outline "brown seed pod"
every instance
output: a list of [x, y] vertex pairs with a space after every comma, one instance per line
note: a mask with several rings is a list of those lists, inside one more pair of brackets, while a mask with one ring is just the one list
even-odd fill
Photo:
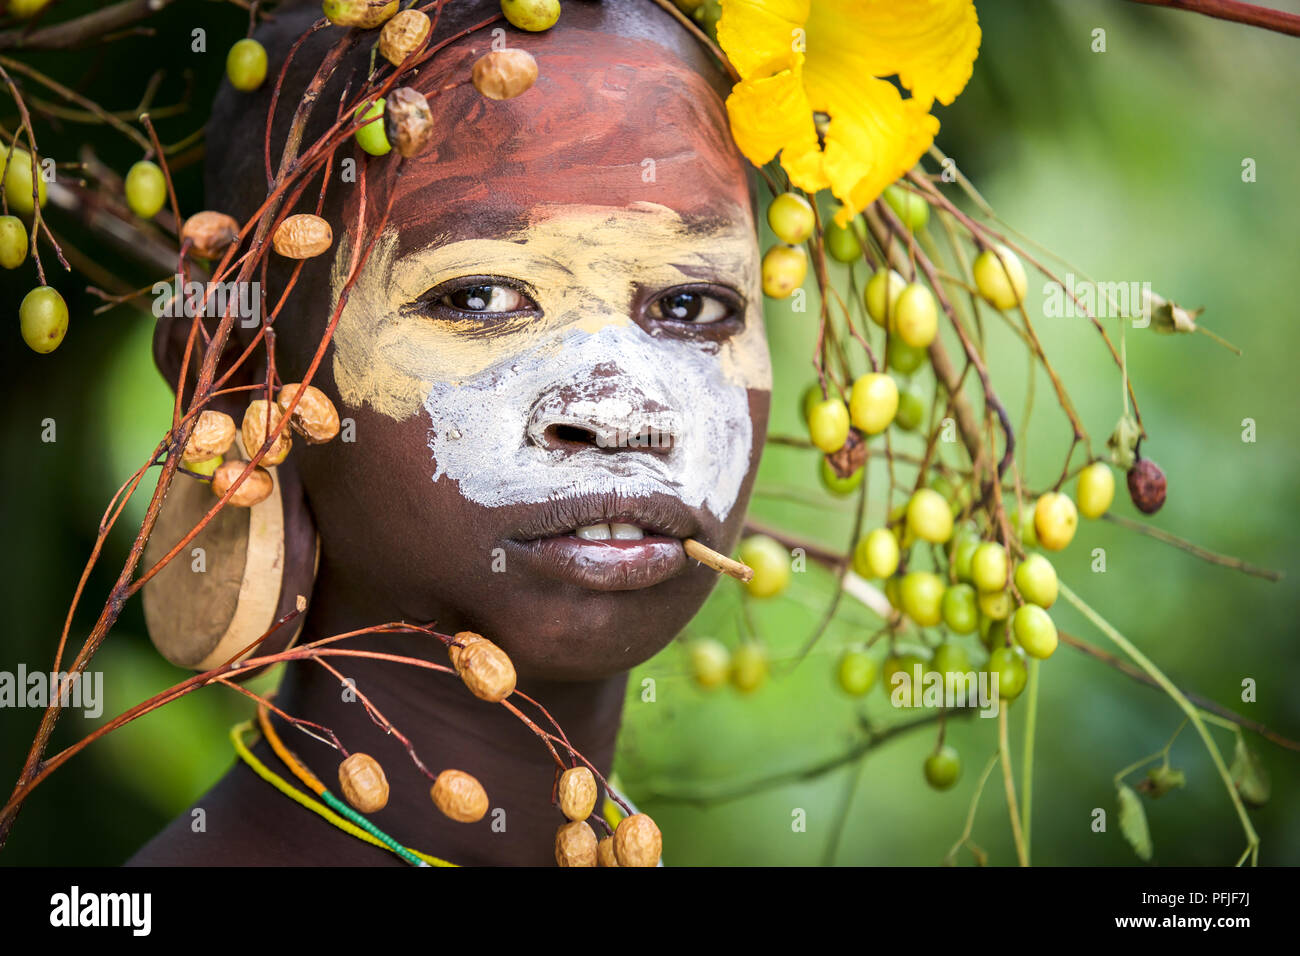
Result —
[[555, 856], [558, 867], [597, 867], [598, 851], [597, 839], [593, 830], [585, 821], [573, 821], [560, 826], [557, 830], [555, 840]]
[[[228, 504], [240, 507], [250, 507], [259, 503], [269, 497], [275, 487], [270, 472], [259, 466], [245, 479], [229, 500]], [[212, 477], [211, 486], [215, 495], [221, 497], [226, 493], [246, 467], [247, 461], [231, 460], [223, 463], [217, 467]]]
[[395, 15], [399, 6], [399, 0], [323, 0], [322, 9], [325, 16], [335, 25], [368, 29], [380, 26]]
[[[465, 646], [485, 640], [482, 636], [474, 632], [467, 631], [457, 632], [454, 636], [454, 640]], [[456, 667], [459, 655], [463, 648], [453, 644], [448, 646], [448, 651], [453, 667]]]
[[585, 821], [594, 811], [598, 794], [595, 777], [585, 765], [568, 769], [562, 774], [558, 786], [558, 796], [560, 809], [570, 821]]
[[650, 817], [642, 812], [627, 817], [620, 822], [615, 831], [613, 842], [615, 854], [619, 865], [623, 867], [652, 867], [657, 865], [662, 852], [662, 836], [660, 830]]
[[431, 20], [426, 14], [418, 10], [408, 9], [398, 13], [385, 23], [379, 37], [379, 51], [382, 56], [395, 66], [400, 66], [407, 57], [425, 46], [431, 31]]
[[389, 785], [381, 766], [375, 759], [363, 753], [353, 753], [340, 764], [338, 772], [341, 790], [348, 803], [358, 811], [369, 814], [381, 810], [386, 806], [389, 796]]
[[385, 133], [389, 141], [403, 157], [412, 157], [423, 151], [431, 140], [434, 128], [434, 120], [426, 98], [423, 94], [409, 87], [398, 87], [387, 96], [384, 114]]
[[210, 210], [200, 212], [186, 220], [181, 233], [182, 240], [190, 240], [192, 253], [199, 257], [211, 259], [220, 257], [229, 245], [237, 238], [239, 229], [237, 221], [229, 215]]
[[313, 386], [302, 386], [299, 382], [283, 385], [278, 396], [277, 403], [281, 413], [286, 413], [299, 390], [305, 391], [291, 415], [290, 426], [311, 444], [318, 444], [327, 442], [337, 435], [340, 429], [340, 420], [334, 404], [323, 392]]
[[599, 841], [597, 848], [597, 865], [601, 867], [618, 867], [619, 865], [614, 849], [614, 841], [612, 836], [606, 836]]
[[477, 698], [496, 703], [509, 696], [515, 689], [516, 673], [512, 663], [504, 651], [490, 641], [481, 638], [458, 651], [454, 666], [464, 683]]
[[472, 83], [483, 96], [496, 100], [512, 99], [527, 91], [534, 83], [538, 74], [537, 63], [532, 55], [522, 49], [509, 48], [489, 52], [477, 60], [472, 69]]
[[282, 222], [273, 235], [272, 244], [275, 251], [282, 256], [293, 259], [306, 259], [314, 257], [326, 251], [332, 245], [332, 230], [328, 222], [319, 216], [304, 213], [290, 216]]
[[431, 789], [432, 800], [440, 811], [448, 817], [459, 822], [476, 822], [484, 816], [488, 809], [488, 796], [476, 777], [462, 771], [449, 769], [440, 773]]
[[1167, 487], [1166, 476], [1158, 465], [1149, 459], [1139, 458], [1127, 474], [1127, 483], [1131, 498], [1135, 506], [1144, 513], [1151, 514], [1158, 512], [1165, 502]]
[[[283, 417], [283, 413], [277, 405], [270, 405], [265, 399], [251, 401], [244, 416], [241, 428], [244, 447], [250, 456], [255, 455], [260, 451], [268, 436], [277, 426]], [[265, 466], [279, 465], [287, 457], [292, 445], [290, 430], [285, 428], [259, 463]]]
[[183, 462], [190, 463], [203, 462], [225, 454], [234, 440], [236, 429], [232, 418], [224, 413], [212, 410], [204, 410], [200, 414], [182, 455]]

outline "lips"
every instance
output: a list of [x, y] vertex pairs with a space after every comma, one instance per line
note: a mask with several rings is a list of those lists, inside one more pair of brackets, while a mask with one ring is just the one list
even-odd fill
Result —
[[510, 548], [538, 574], [586, 589], [600, 591], [636, 590], [657, 585], [681, 573], [688, 562], [680, 539], [697, 535], [700, 523], [683, 503], [665, 495], [632, 498], [616, 495], [591, 495], [554, 499], [533, 506], [533, 523], [511, 537]]

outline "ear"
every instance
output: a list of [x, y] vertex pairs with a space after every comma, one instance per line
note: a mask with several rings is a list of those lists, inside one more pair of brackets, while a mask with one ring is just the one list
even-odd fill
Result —
[[[157, 322], [153, 339], [154, 362], [175, 392], [189, 348], [182, 408], [189, 408], [201, 370], [207, 343], [216, 332], [220, 321], [220, 310], [209, 307], [208, 311], [218, 311], [218, 316], [198, 316], [197, 325], [193, 312], [203, 307], [202, 294], [177, 296]], [[247, 328], [237, 309], [233, 327], [218, 362], [214, 382], [226, 374], [252, 342], [259, 328], [262, 303], [258, 303], [258, 323]], [[265, 380], [265, 350], [259, 347], [252, 352], [221, 388], [252, 385]], [[215, 397], [206, 407], [227, 413], [238, 423], [242, 421], [243, 411], [253, 396], [251, 392], [237, 392]], [[186, 308], [187, 300], [196, 307]]]

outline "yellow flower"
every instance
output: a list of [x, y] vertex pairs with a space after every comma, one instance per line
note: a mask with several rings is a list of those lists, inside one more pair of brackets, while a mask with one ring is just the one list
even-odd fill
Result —
[[[733, 135], [748, 160], [760, 166], [778, 155], [793, 184], [810, 192], [828, 188], [845, 205], [836, 218], [841, 225], [875, 199], [885, 187], [913, 167], [932, 142], [940, 123], [929, 113], [934, 101], [950, 104], [970, 78], [981, 35], [973, 0], [721, 0], [722, 15], [717, 28], [718, 42], [741, 77], [726, 101]], [[829, 115], [822, 147], [814, 122], [814, 111]], [[911, 95], [905, 98], [887, 78], [893, 76]]]

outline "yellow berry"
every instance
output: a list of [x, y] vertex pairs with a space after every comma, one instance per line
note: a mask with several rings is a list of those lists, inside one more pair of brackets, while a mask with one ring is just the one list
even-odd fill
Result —
[[28, 247], [28, 234], [22, 221], [15, 215], [0, 216], [0, 265], [7, 269], [17, 269], [26, 259]]
[[[32, 158], [29, 152], [20, 148], [11, 148], [0, 156], [0, 166], [8, 156], [8, 166], [5, 172], [3, 188], [10, 210], [20, 215], [32, 215], [34, 208], [33, 203]], [[44, 177], [39, 169], [36, 182], [39, 204], [43, 208], [47, 201], [47, 190]]]
[[977, 257], [973, 266], [973, 272], [978, 290], [983, 298], [996, 308], [1002, 310], [1014, 308], [1023, 302], [1027, 291], [1027, 277], [1023, 266], [1016, 254], [1004, 245], [999, 245], [992, 249], [987, 249]]
[[146, 159], [132, 165], [124, 180], [124, 188], [127, 205], [136, 216], [145, 219], [153, 218], [165, 205], [167, 198], [166, 181], [162, 169], [156, 164]]
[[731, 681], [733, 686], [742, 693], [751, 693], [759, 688], [764, 682], [768, 674], [768, 655], [763, 645], [753, 641], [744, 641], [736, 650], [732, 657]]
[[908, 526], [918, 538], [934, 543], [942, 544], [950, 539], [953, 529], [953, 518], [951, 509], [946, 499], [939, 493], [931, 489], [925, 488], [914, 493], [907, 506], [907, 520]]
[[837, 398], [831, 398], [815, 403], [808, 416], [808, 422], [811, 440], [814, 446], [828, 454], [832, 454], [842, 448], [847, 440], [850, 426], [850, 413], [844, 402]]
[[867, 283], [864, 292], [864, 300], [869, 316], [878, 326], [886, 327], [886, 316], [892, 317], [896, 311], [898, 300], [907, 284], [901, 275], [893, 270], [882, 269], [876, 271]]
[[779, 300], [789, 297], [795, 289], [801, 286], [806, 276], [807, 268], [807, 257], [802, 248], [788, 245], [775, 245], [766, 252], [762, 261], [762, 287], [765, 295]]
[[936, 336], [938, 328], [938, 312], [934, 297], [927, 287], [919, 283], [911, 283], [901, 292], [896, 303], [892, 327], [902, 341], [915, 348], [927, 348]]
[[1059, 639], [1057, 630], [1048, 612], [1041, 607], [1033, 604], [1026, 604], [1017, 609], [1012, 620], [1012, 628], [1017, 644], [1022, 647], [1029, 656], [1044, 660], [1051, 656], [1057, 648]]
[[1058, 595], [1059, 584], [1056, 572], [1050, 561], [1041, 554], [1034, 553], [1018, 564], [1014, 576], [1015, 585], [1021, 596], [1026, 601], [1044, 608], [1050, 607], [1055, 601]]
[[919, 626], [936, 626], [942, 621], [942, 600], [945, 589], [944, 583], [938, 575], [925, 571], [911, 571], [903, 577], [900, 590], [900, 596], [903, 612]]
[[885, 528], [876, 528], [860, 540], [854, 552], [854, 571], [864, 578], [890, 578], [898, 568], [900, 557], [900, 550], [898, 540], [892, 532]]
[[35, 351], [43, 354], [51, 352], [61, 344], [68, 328], [68, 309], [61, 295], [50, 286], [38, 286], [27, 293], [20, 305], [19, 312], [21, 334], [25, 342]]
[[226, 69], [228, 79], [235, 88], [244, 92], [250, 92], [259, 88], [265, 80], [267, 69], [267, 51], [259, 42], [250, 38], [238, 40], [227, 54]]
[[999, 592], [1006, 586], [1009, 568], [1007, 552], [1001, 544], [994, 542], [985, 542], [977, 547], [971, 558], [971, 579], [976, 588], [983, 592]]
[[1094, 519], [1103, 515], [1113, 502], [1115, 490], [1115, 481], [1113, 473], [1106, 463], [1097, 461], [1084, 468], [1079, 474], [1076, 492], [1078, 500], [1078, 510], [1086, 518]]
[[1040, 497], [1035, 507], [1034, 522], [1036, 534], [1041, 547], [1047, 550], [1056, 551], [1062, 550], [1071, 542], [1077, 529], [1078, 515], [1074, 502], [1066, 495], [1055, 492], [1049, 492]]
[[793, 245], [797, 245], [806, 241], [811, 235], [815, 227], [815, 218], [813, 208], [805, 198], [794, 192], [785, 192], [772, 199], [767, 211], [768, 222], [773, 232], [781, 241]]
[[791, 571], [790, 553], [779, 543], [767, 535], [754, 535], [742, 542], [738, 554], [739, 560], [751, 568], [755, 574], [746, 586], [751, 596], [761, 598], [775, 596], [784, 590], [789, 582]]
[[890, 375], [879, 373], [867, 373], [855, 381], [850, 394], [849, 415], [853, 425], [868, 435], [873, 435], [884, 431], [894, 419], [899, 403], [899, 392], [896, 384]]
[[998, 621], [1004, 620], [1010, 616], [1014, 607], [1014, 601], [1009, 591], [1005, 590], [1000, 591], [980, 592], [977, 600], [980, 611], [983, 615], [991, 620]]
[[532, 32], [544, 31], [555, 25], [561, 13], [561, 5], [559, 0], [501, 0], [501, 9], [507, 20], [515, 27]]

